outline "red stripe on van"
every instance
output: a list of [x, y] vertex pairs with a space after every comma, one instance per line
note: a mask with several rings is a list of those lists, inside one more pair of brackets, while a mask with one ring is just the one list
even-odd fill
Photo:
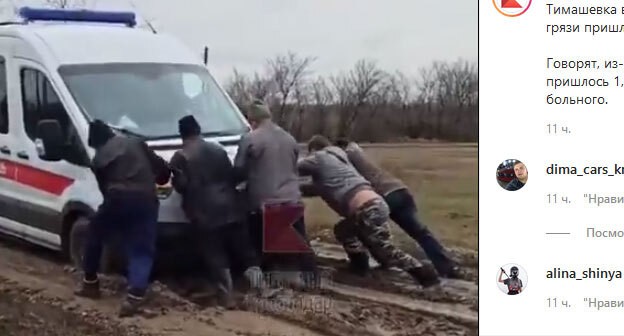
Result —
[[73, 184], [74, 180], [63, 176], [22, 164], [5, 160], [0, 160], [0, 177], [12, 180], [24, 185], [58, 196], [62, 194], [67, 188]]
[[16, 176], [16, 171], [17, 171], [16, 167], [12, 162], [4, 160], [0, 160], [0, 177], [7, 179], [14, 180]]

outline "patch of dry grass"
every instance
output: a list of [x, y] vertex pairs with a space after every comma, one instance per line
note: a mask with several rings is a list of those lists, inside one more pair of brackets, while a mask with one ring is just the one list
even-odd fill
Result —
[[[409, 187], [417, 201], [419, 217], [447, 247], [459, 247], [477, 250], [478, 216], [477, 146], [445, 144], [419, 144], [408, 146], [395, 146], [373, 147], [366, 149], [369, 155], [383, 167], [403, 180]], [[306, 220], [312, 237], [319, 237], [324, 240], [333, 241], [333, 226], [340, 218], [321, 201], [321, 199], [307, 199]], [[391, 224], [395, 241], [400, 245], [407, 248], [414, 246], [414, 242], [396, 224]]]

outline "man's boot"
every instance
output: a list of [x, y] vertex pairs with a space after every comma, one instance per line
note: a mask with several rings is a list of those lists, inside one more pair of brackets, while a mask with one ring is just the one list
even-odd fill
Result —
[[433, 263], [439, 275], [446, 278], [461, 278], [462, 276], [460, 268], [449, 253], [434, 236], [428, 228], [424, 227], [410, 236], [416, 237], [415, 238], [428, 257]]
[[96, 278], [95, 280], [89, 281], [84, 278], [82, 282], [78, 289], [74, 292], [76, 296], [92, 299], [99, 299], [101, 296], [100, 288], [99, 284], [99, 280]]
[[457, 263], [453, 262], [450, 263], [444, 266], [437, 267], [440, 275], [446, 278], [453, 279], [463, 279], [465, 276], [464, 272], [462, 272], [462, 270]]
[[128, 293], [125, 300], [122, 304], [119, 313], [119, 317], [123, 318], [128, 317], [132, 317], [141, 313], [141, 308], [144, 302], [144, 297], [140, 296], [136, 296]]
[[217, 270], [216, 274], [217, 294], [217, 299], [218, 305], [223, 307], [229, 310], [233, 309], [237, 306], [233, 297], [233, 283], [230, 271], [228, 268]]
[[424, 288], [435, 286], [440, 284], [440, 280], [435, 268], [428, 264], [425, 264], [421, 266], [407, 271], [416, 281], [418, 283]]
[[366, 276], [370, 270], [369, 259], [369, 255], [365, 252], [360, 252], [356, 253], [348, 253], [348, 256], [350, 264], [350, 270], [354, 273], [360, 276]]

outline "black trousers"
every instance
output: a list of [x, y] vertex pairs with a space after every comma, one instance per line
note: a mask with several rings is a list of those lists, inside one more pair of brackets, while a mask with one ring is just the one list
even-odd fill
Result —
[[384, 198], [390, 209], [390, 218], [397, 224], [411, 237], [418, 242], [437, 269], [441, 272], [445, 272], [455, 264], [441, 244], [425, 225], [420, 220], [417, 215], [417, 208], [413, 197], [407, 190], [403, 189], [392, 192]]
[[260, 266], [260, 261], [250, 239], [248, 228], [244, 222], [228, 223], [216, 229], [205, 229], [200, 226], [197, 229], [197, 246], [203, 261], [209, 272], [213, 272], [216, 270], [228, 268], [234, 268], [241, 270], [254, 266]]

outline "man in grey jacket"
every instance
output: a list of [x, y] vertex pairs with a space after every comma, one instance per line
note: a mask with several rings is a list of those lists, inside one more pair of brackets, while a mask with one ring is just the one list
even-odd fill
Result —
[[[303, 204], [299, 179], [296, 166], [299, 152], [299, 148], [295, 139], [287, 132], [271, 121], [271, 111], [262, 101], [256, 100], [248, 107], [247, 118], [253, 130], [241, 139], [234, 164], [238, 177], [238, 182], [246, 182], [250, 215], [250, 222], [252, 237], [258, 252], [266, 255], [263, 250], [263, 208], [264, 204], [280, 203]], [[295, 286], [304, 286], [300, 281], [304, 279], [316, 284], [318, 274], [315, 256], [311, 248], [310, 252], [297, 254], [291, 253], [288, 257], [281, 255], [277, 258], [270, 256], [264, 260], [275, 262], [265, 266], [274, 267], [278, 264], [283, 265], [285, 260], [294, 259], [296, 271], [305, 271], [303, 278], [299, 278], [300, 274], [290, 279]], [[303, 217], [295, 223], [294, 228], [309, 245]]]
[[435, 269], [425, 266], [413, 257], [391, 244], [391, 237], [387, 223], [389, 216], [389, 208], [383, 198], [374, 191], [369, 181], [362, 177], [350, 163], [346, 153], [340, 148], [333, 146], [325, 137], [317, 135], [310, 140], [308, 146], [309, 156], [299, 161], [298, 168], [301, 175], [311, 176], [316, 192], [337, 214], [348, 219], [335, 226], [335, 235], [337, 240], [342, 243], [354, 267], [367, 267], [368, 258], [364, 266], [362, 262], [366, 253], [365, 247], [386, 264], [399, 267], [408, 273], [419, 283], [424, 287], [430, 287], [439, 283], [439, 279]]
[[174, 188], [183, 198], [182, 206], [188, 218], [194, 226], [199, 250], [203, 260], [216, 283], [219, 304], [229, 309], [234, 307], [234, 301], [232, 296], [233, 284], [230, 268], [230, 257], [232, 257], [247, 269], [244, 273], [251, 285], [257, 289], [262, 289], [262, 273], [259, 266], [259, 261], [252, 247], [247, 228], [244, 224], [245, 216], [238, 208], [239, 197], [235, 185], [234, 169], [225, 149], [218, 144], [202, 140], [200, 126], [192, 116], [186, 116], [179, 120], [179, 132], [183, 141], [183, 148], [175, 153], [171, 159], [170, 166], [174, 174], [172, 182]]
[[383, 196], [390, 209], [390, 218], [397, 224], [411, 237], [418, 242], [434, 265], [440, 275], [451, 278], [459, 276], [459, 268], [457, 264], [431, 232], [418, 218], [416, 204], [406, 185], [400, 180], [382, 169], [369, 159], [361, 148], [354, 142], [344, 139], [338, 139], [335, 144], [345, 150], [349, 160], [359, 173], [370, 182], [374, 190]]

